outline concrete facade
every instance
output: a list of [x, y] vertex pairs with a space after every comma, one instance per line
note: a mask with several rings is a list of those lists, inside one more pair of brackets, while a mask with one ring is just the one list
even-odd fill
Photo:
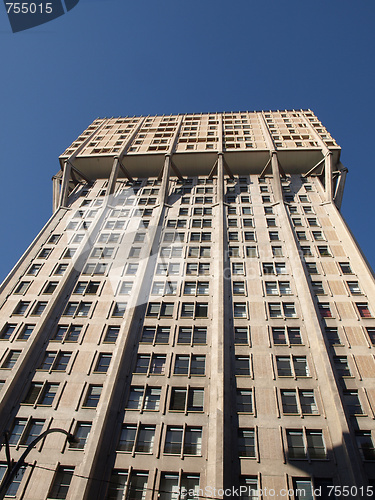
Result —
[[[6, 495], [30, 500], [53, 499], [174, 499], [198, 496], [204, 498], [237, 497], [230, 489], [242, 486], [241, 497], [254, 500], [278, 497], [292, 499], [332, 498], [331, 486], [350, 493], [350, 498], [369, 498], [375, 483], [374, 419], [375, 415], [375, 278], [339, 211], [347, 170], [340, 162], [340, 148], [310, 109], [101, 119], [95, 120], [60, 157], [61, 171], [53, 177], [53, 215], [0, 287], [0, 430], [10, 430], [11, 455], [16, 461], [33, 438], [49, 428], [60, 427], [80, 437], [80, 444], [71, 447], [63, 434], [50, 434], [28, 455], [27, 465]], [[0, 473], [6, 473], [5, 446], [0, 453]]]

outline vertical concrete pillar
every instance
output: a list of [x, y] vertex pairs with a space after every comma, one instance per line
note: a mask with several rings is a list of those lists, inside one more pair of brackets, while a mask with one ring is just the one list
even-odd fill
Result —
[[331, 152], [328, 152], [325, 157], [325, 191], [326, 201], [332, 201], [333, 197], [333, 186], [332, 182], [333, 164], [333, 157]]
[[61, 188], [59, 206], [61, 207], [66, 207], [69, 191], [69, 182], [71, 178], [71, 164], [67, 161], [65, 161], [64, 164], [63, 176]]
[[168, 196], [169, 181], [171, 165], [171, 154], [166, 154], [165, 157], [163, 170], [163, 174], [159, 195], [159, 202], [162, 206], [166, 203]]
[[277, 151], [272, 151], [271, 154], [272, 182], [275, 200], [277, 202], [281, 202], [283, 201], [283, 197], [281, 184], [280, 179], [280, 173], [277, 155]]
[[54, 176], [53, 179], [53, 214], [57, 210], [59, 206], [60, 192], [60, 179], [58, 176]]
[[343, 167], [340, 171], [340, 175], [338, 180], [334, 198], [335, 203], [338, 209], [342, 208], [341, 207], [343, 196], [346, 178], [348, 172], [347, 168]]
[[209, 389], [209, 419], [206, 480], [208, 486], [219, 488], [223, 488], [224, 484], [224, 380], [224, 335], [225, 323], [224, 302], [225, 298], [224, 287], [224, 265], [225, 249], [224, 245], [225, 231], [224, 194], [224, 161], [223, 154], [219, 152], [217, 168], [217, 204], [215, 208], [215, 224], [217, 231], [213, 248], [213, 267], [212, 291], [213, 297], [212, 305], [211, 356], [211, 379]]
[[114, 157], [113, 165], [108, 183], [107, 193], [108, 197], [108, 201], [110, 196], [114, 193], [120, 167], [119, 159], [118, 157]]

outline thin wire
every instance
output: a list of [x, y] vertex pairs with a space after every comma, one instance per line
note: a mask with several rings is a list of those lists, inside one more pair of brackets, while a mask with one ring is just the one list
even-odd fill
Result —
[[[118, 483], [108, 480], [102, 479], [98, 479], [93, 477], [80, 475], [73, 472], [72, 476], [78, 477], [84, 479], [91, 480], [103, 483], [111, 484], [115, 485]], [[170, 491], [159, 490], [155, 488], [145, 488], [139, 489], [135, 488], [133, 489], [130, 484], [130, 488], [134, 491], [149, 491], [161, 493], [172, 494], [174, 493]], [[207, 500], [223, 500], [222, 498], [216, 497], [202, 496], [198, 496], [194, 495], [193, 498], [199, 498]], [[37, 464], [25, 464], [37, 468], [53, 472], [55, 472], [55, 469], [49, 469], [51, 468], [41, 466]], [[224, 487], [219, 489], [225, 489]], [[124, 489], [126, 486], [124, 484]]]

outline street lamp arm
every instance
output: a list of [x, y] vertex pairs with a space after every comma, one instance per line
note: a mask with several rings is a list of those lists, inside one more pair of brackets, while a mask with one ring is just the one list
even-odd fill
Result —
[[0, 500], [2, 500], [4, 497], [8, 488], [16, 475], [24, 463], [25, 458], [29, 453], [36, 445], [40, 441], [45, 438], [48, 434], [56, 432], [62, 433], [66, 435], [70, 443], [76, 442], [80, 441], [70, 433], [63, 429], [59, 428], [52, 428], [45, 431], [35, 438], [27, 447], [20, 457], [16, 464], [12, 468], [11, 466], [12, 464], [10, 459], [9, 442], [8, 435], [9, 434], [5, 433], [5, 438], [6, 450], [8, 462], [8, 468], [3, 481], [0, 487]]

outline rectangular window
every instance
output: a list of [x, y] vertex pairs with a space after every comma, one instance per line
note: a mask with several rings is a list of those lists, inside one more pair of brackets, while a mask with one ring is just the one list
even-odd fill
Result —
[[359, 314], [361, 318], [372, 318], [372, 315], [369, 309], [368, 303], [356, 303], [356, 306]]
[[96, 408], [99, 402], [100, 397], [102, 390], [102, 385], [90, 385], [87, 391], [87, 392], [83, 405], [84, 408]]
[[5, 360], [1, 366], [2, 369], [12, 369], [16, 363], [21, 353], [21, 351], [17, 350], [11, 350], [6, 357]]
[[314, 415], [318, 414], [318, 409], [316, 404], [313, 390], [299, 390], [291, 389], [289, 390], [281, 390], [281, 397], [283, 413], [288, 414]]
[[100, 353], [94, 370], [94, 373], [106, 373], [108, 370], [111, 361], [112, 355], [111, 353]]
[[255, 437], [255, 433], [254, 429], [238, 429], [238, 447], [239, 457], [244, 458], [256, 458]]
[[339, 264], [342, 274], [353, 274], [350, 264], [346, 262], [341, 262]]
[[69, 487], [74, 473], [74, 467], [59, 466], [49, 493], [47, 498], [54, 499], [66, 499], [68, 494]]
[[75, 429], [74, 436], [80, 441], [76, 442], [69, 443], [69, 448], [80, 449], [84, 449], [85, 446], [91, 430], [92, 424], [91, 422], [77, 422], [77, 424]]
[[324, 245], [325, 246], [318, 246], [318, 250], [320, 257], [332, 257], [332, 255], [329, 250], [328, 246]]
[[17, 325], [15, 324], [6, 324], [1, 331], [0, 338], [2, 340], [9, 340], [9, 339], [15, 331], [17, 327]]
[[326, 459], [326, 451], [322, 431], [320, 430], [302, 430], [286, 430], [287, 438], [289, 459]]
[[320, 314], [322, 318], [332, 318], [333, 316], [330, 308], [330, 304], [328, 303], [318, 303], [318, 307]]
[[237, 397], [237, 412], [242, 413], [253, 413], [253, 393], [252, 389], [237, 389], [236, 395]]
[[357, 390], [347, 390], [343, 391], [344, 402], [349, 414], [352, 415], [362, 415], [364, 414]]
[[357, 445], [359, 449], [362, 460], [368, 460], [375, 461], [375, 454], [374, 443], [372, 438], [371, 431], [357, 431], [355, 433]]
[[334, 364], [337, 372], [339, 376], [344, 377], [351, 377], [351, 373], [347, 357], [345, 356], [334, 356]]
[[251, 375], [250, 362], [250, 357], [248, 356], [236, 356], [235, 359], [235, 375], [238, 376], [249, 376]]

